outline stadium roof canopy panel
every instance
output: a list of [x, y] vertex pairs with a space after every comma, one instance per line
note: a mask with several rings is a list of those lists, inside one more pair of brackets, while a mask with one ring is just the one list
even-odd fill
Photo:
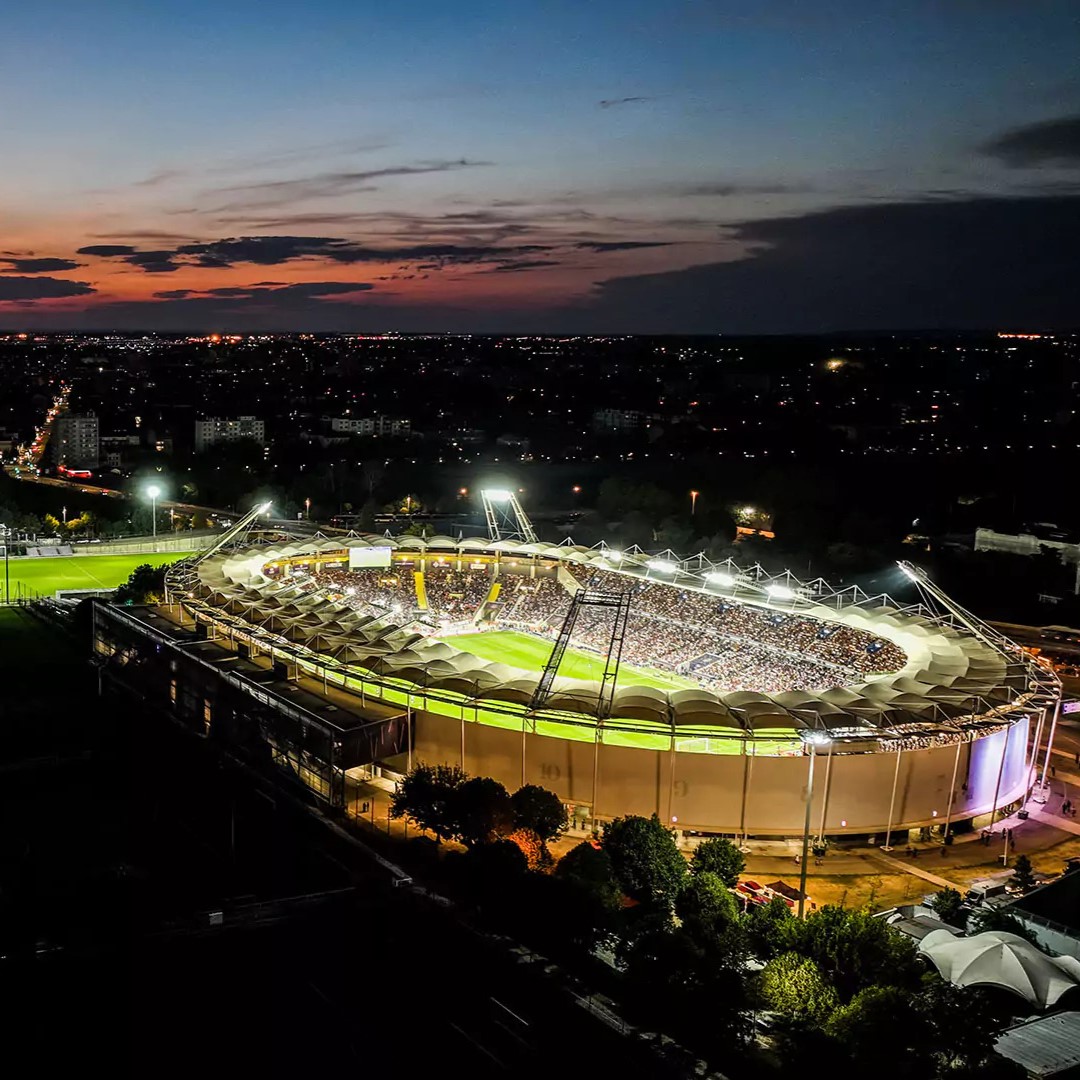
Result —
[[[612, 718], [652, 725], [669, 732], [751, 738], [798, 738], [801, 733], [822, 729], [843, 740], [956, 736], [1007, 724], [1018, 710], [1031, 710], [1037, 689], [1032, 660], [932, 613], [883, 601], [846, 603], [841, 594], [811, 590], [788, 575], [781, 590], [772, 579], [752, 579], [737, 567], [720, 574], [701, 564], [667, 562], [661, 571], [654, 556], [575, 546], [445, 537], [350, 537], [343, 540], [318, 537], [222, 551], [186, 565], [170, 574], [170, 588], [189, 605], [222, 622], [234, 635], [247, 626], [264, 640], [353, 673], [358, 680], [389, 679], [429, 696], [457, 695], [475, 702], [509, 702], [519, 709], [531, 700], [541, 675], [471, 654], [417, 630], [414, 612], [391, 609], [376, 615], [360, 614], [336, 592], [276, 576], [273, 566], [336, 563], [345, 567], [353, 550], [390, 549], [391, 557], [408, 563], [483, 559], [542, 566], [568, 583], [592, 572], [605, 588], [657, 588], [750, 609], [781, 621], [792, 616], [817, 621], [823, 638], [843, 626], [879, 642], [885, 656], [895, 657], [894, 670], [870, 671], [819, 689], [789, 688], [776, 693], [730, 692], [694, 684], [693, 673], [682, 672], [685, 689], [635, 684], [633, 671], [623, 671], [613, 700]], [[553, 716], [596, 714], [600, 683], [559, 676], [544, 706]]]

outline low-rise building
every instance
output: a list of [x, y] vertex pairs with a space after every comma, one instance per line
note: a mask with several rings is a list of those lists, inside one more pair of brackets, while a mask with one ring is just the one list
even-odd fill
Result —
[[265, 447], [265, 424], [263, 420], [250, 416], [241, 416], [234, 419], [210, 418], [195, 421], [195, 451], [201, 452], [215, 445], [249, 439]]
[[408, 437], [412, 435], [411, 420], [394, 418], [381, 415], [363, 418], [339, 417], [331, 419], [331, 430], [336, 433], [343, 433], [369, 436]]

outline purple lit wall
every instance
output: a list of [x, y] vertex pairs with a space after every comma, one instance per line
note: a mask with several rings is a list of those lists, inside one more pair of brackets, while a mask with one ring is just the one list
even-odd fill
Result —
[[[998, 797], [999, 806], [1018, 796], [1026, 777], [1026, 750], [1029, 736], [1030, 718], [1025, 717], [1011, 726], [970, 744], [970, 754], [966, 778], [968, 790], [959, 801], [959, 806], [988, 811], [992, 807], [1004, 751], [1005, 759]], [[963, 756], [961, 762], [961, 777], [963, 780]]]

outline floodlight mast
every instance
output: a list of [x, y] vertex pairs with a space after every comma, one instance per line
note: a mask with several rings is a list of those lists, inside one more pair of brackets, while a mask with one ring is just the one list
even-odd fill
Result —
[[930, 609], [947, 612], [977, 638], [996, 651], [1012, 659], [1012, 652], [1006, 643], [1008, 639], [995, 631], [983, 621], [952, 599], [935, 584], [922, 568], [906, 561], [898, 561], [897, 565], [903, 574], [915, 584]]
[[538, 537], [514, 492], [503, 489], [482, 489], [481, 493], [489, 539], [494, 543], [501, 540], [516, 539], [532, 544], [538, 543]]
[[197, 564], [241, 537], [246, 535], [259, 516], [269, 513], [272, 504], [268, 501], [256, 505], [249, 511], [230, 529], [219, 538], [216, 543], [202, 552], [192, 561], [191, 565]]

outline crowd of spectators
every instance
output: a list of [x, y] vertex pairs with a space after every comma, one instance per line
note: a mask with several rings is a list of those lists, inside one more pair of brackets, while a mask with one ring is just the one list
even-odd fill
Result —
[[[579, 586], [611, 592], [634, 591], [622, 656], [623, 663], [684, 673], [703, 685], [725, 691], [743, 690], [767, 693], [793, 689], [821, 690], [876, 672], [896, 670], [906, 661], [898, 646], [854, 627], [817, 620], [804, 615], [744, 604], [658, 582], [643, 582], [624, 575], [572, 565], [568, 569]], [[584, 608], [577, 618], [571, 644], [581, 648], [605, 654], [611, 640], [614, 609]], [[557, 633], [568, 604], [563, 600], [546, 620], [540, 610], [532, 610], [536, 623], [528, 628], [550, 635]]]
[[457, 570], [447, 565], [436, 564], [427, 568], [424, 574], [424, 589], [426, 594], [428, 611], [443, 621], [458, 621], [473, 619], [491, 590], [492, 578], [486, 569]]
[[[569, 566], [569, 572], [579, 587], [633, 593], [621, 660], [626, 664], [682, 674], [702, 685], [721, 691], [743, 690], [770, 693], [791, 689], [820, 690], [850, 682], [872, 673], [897, 670], [906, 659], [897, 645], [850, 626], [817, 620], [801, 614], [749, 604], [592, 568]], [[498, 604], [492, 605], [494, 624], [502, 628], [526, 630], [552, 639], [558, 634], [570, 606], [571, 595], [554, 573], [535, 576], [508, 574], [501, 577]], [[413, 572], [405, 569], [321, 569], [311, 580], [354, 609], [370, 615], [415, 614], [419, 607]], [[473, 619], [489, 596], [493, 581], [486, 567], [462, 569], [437, 564], [426, 569], [423, 580], [428, 612], [443, 623]], [[611, 640], [615, 608], [586, 607], [580, 610], [570, 643], [575, 647], [606, 655]]]
[[315, 576], [319, 586], [327, 590], [328, 595], [362, 614], [381, 616], [388, 614], [413, 614], [418, 606], [413, 572], [395, 569], [356, 569], [336, 568], [320, 570]]
[[558, 632], [570, 607], [570, 595], [554, 575], [547, 575], [530, 578], [521, 574], [502, 578], [497, 621], [499, 625], [507, 628], [528, 630], [550, 636]]

